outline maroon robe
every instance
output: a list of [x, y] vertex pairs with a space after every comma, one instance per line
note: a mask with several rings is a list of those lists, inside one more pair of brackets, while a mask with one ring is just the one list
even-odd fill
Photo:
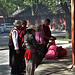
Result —
[[24, 27], [20, 30], [19, 31], [19, 36], [21, 40], [22, 44], [24, 41], [24, 36], [26, 33], [26, 27]]
[[[49, 26], [45, 26], [45, 24], [43, 24], [43, 32], [45, 37], [49, 37], [50, 39], [51, 35], [51, 32]], [[49, 40], [45, 38], [44, 37], [45, 44], [48, 44]]]
[[51, 32], [49, 26], [45, 26], [45, 24], [43, 24], [43, 29], [44, 41], [44, 48], [43, 46], [44, 50], [44, 57], [45, 55], [46, 54], [48, 50], [47, 45], [49, 43], [49, 39], [45, 38], [47, 37], [50, 38], [51, 36]]
[[26, 33], [26, 28], [25, 27], [23, 28], [22, 29], [18, 31], [19, 35], [19, 41], [20, 39], [19, 44], [19, 46], [21, 54], [22, 59], [21, 63], [22, 61], [21, 68], [24, 69], [25, 69], [25, 64], [24, 57], [25, 51], [23, 46], [22, 45], [24, 42], [24, 36]]

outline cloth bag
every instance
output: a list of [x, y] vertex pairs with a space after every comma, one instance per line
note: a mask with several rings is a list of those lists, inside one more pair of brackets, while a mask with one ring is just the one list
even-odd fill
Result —
[[64, 56], [67, 55], [67, 50], [63, 48], [61, 47], [63, 46], [59, 46], [58, 48], [59, 52], [58, 56], [59, 58]]
[[58, 59], [58, 48], [57, 50], [58, 46], [54, 45], [51, 45], [49, 48], [49, 49], [45, 56], [45, 59]]

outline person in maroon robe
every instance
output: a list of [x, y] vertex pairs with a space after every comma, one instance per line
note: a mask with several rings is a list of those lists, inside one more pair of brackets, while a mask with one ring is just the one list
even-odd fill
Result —
[[48, 50], [47, 45], [49, 42], [49, 40], [56, 40], [56, 38], [55, 37], [51, 35], [51, 32], [49, 27], [50, 23], [50, 19], [46, 19], [43, 25], [43, 32], [44, 38], [45, 46], [44, 50], [45, 48], [45, 55]]
[[19, 32], [19, 35], [21, 39], [22, 44], [24, 41], [24, 36], [26, 33], [26, 29], [27, 21], [23, 20], [22, 23], [22, 28]]
[[19, 36], [18, 40], [19, 38], [20, 42], [19, 46], [21, 51], [22, 61], [21, 67], [23, 71], [25, 69], [25, 65], [24, 56], [25, 52], [23, 44], [24, 42], [24, 36], [26, 33], [26, 29], [27, 21], [24, 20], [21, 22], [22, 26], [21, 30], [18, 31]]

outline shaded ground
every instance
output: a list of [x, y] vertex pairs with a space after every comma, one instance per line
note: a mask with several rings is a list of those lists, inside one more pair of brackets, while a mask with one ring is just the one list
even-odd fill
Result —
[[[60, 59], [54, 60], [48, 60], [44, 59], [40, 65], [40, 67], [39, 65], [35, 72], [35, 75], [45, 75], [49, 72], [54, 72], [59, 71], [63, 69], [65, 69], [70, 65], [72, 64], [72, 49], [70, 48], [68, 49], [67, 47], [67, 56], [64, 57]], [[70, 73], [70, 71], [69, 70], [65, 70], [67, 71], [63, 71], [55, 73], [49, 74], [50, 75], [74, 75], [73, 74], [71, 70], [71, 74]], [[69, 72], [68, 73], [68, 71], [69, 71]], [[74, 71], [74, 73], [75, 73], [75, 72]]]
[[[49, 72], [51, 72], [60, 71], [60, 72], [49, 74], [50, 75], [75, 75], [75, 69], [71, 70], [61, 71], [59, 70], [67, 68], [68, 66], [72, 64], [72, 48], [70, 47], [72, 47], [71, 43], [66, 43], [62, 42], [64, 43], [58, 42], [55, 43], [59, 46], [60, 46], [60, 45], [64, 47], [64, 48], [67, 47], [68, 47], [67, 50], [68, 53], [66, 54], [68, 55], [60, 59], [54, 60], [49, 60], [43, 59], [43, 60], [36, 70], [35, 73], [35, 75], [45, 75]], [[5, 34], [0, 34], [0, 75], [10, 75], [9, 59], [9, 55], [8, 44], [8, 40], [9, 36], [8, 38], [9, 33], [3, 33]], [[65, 32], [56, 31], [58, 32], [52, 31], [52, 35], [56, 36], [57, 37], [62, 36], [60, 37], [64, 36], [65, 38]]]
[[[53, 72], [61, 70], [66, 68], [70, 65], [72, 64], [72, 48], [67, 48], [67, 53], [68, 51], [67, 56], [64, 57], [60, 59], [54, 60], [49, 60], [43, 59], [43, 60], [36, 70], [35, 73], [35, 75], [45, 75], [49, 72]], [[0, 75], [10, 75], [10, 71], [9, 62], [9, 50], [1, 50], [0, 53]], [[55, 73], [49, 74], [50, 75], [74, 75], [75, 72], [71, 70], [65, 70], [67, 71], [63, 71]], [[75, 69], [74, 68], [74, 70], [75, 70]]]
[[9, 62], [9, 51], [7, 50], [4, 50], [0, 51], [0, 75], [10, 75], [10, 71]]

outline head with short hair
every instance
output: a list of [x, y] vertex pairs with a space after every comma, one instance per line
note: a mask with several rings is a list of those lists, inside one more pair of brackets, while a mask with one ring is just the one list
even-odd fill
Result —
[[45, 21], [45, 25], [48, 26], [50, 25], [50, 19], [46, 19]]
[[27, 23], [26, 19], [25, 21], [24, 19], [21, 23], [22, 25], [22, 27], [26, 27]]
[[42, 25], [38, 25], [37, 27], [37, 31], [42, 31], [43, 27]]

